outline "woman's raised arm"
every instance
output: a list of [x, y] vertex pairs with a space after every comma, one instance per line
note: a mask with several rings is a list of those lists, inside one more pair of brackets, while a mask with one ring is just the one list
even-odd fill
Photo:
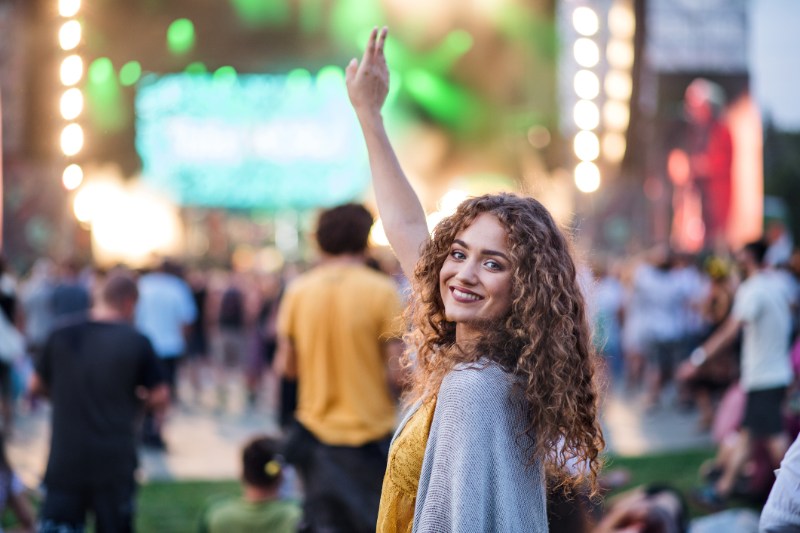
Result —
[[424, 211], [418, 198], [407, 179], [398, 161], [385, 129], [381, 112], [389, 87], [389, 74], [384, 53], [384, 45], [388, 31], [385, 27], [381, 30], [373, 29], [361, 62], [353, 59], [346, 69], [346, 81], [348, 94], [361, 126], [367, 146], [377, 205], [386, 235], [407, 277], [411, 279], [423, 244], [429, 237]]

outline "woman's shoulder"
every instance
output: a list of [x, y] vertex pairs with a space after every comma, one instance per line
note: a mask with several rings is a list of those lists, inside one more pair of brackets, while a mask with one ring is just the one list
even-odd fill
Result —
[[484, 405], [494, 403], [503, 403], [514, 393], [516, 378], [512, 373], [508, 372], [496, 363], [486, 359], [482, 359], [475, 362], [457, 364], [443, 379], [438, 396], [440, 401], [456, 400], [460, 403], [471, 403], [475, 402]]

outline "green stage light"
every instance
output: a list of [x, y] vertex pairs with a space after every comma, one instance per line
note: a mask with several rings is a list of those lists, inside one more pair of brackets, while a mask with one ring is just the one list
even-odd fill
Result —
[[219, 68], [214, 72], [213, 77], [214, 81], [219, 83], [228, 84], [234, 84], [237, 78], [237, 73], [234, 67], [230, 66], [224, 66]]
[[94, 60], [91, 64], [88, 71], [88, 79], [91, 84], [106, 84], [114, 75], [113, 65], [110, 59], [106, 57], [102, 57]]
[[300, 68], [298, 68], [291, 71], [287, 74], [286, 83], [287, 88], [290, 92], [294, 91], [298, 93], [308, 90], [311, 84], [312, 79], [308, 70]]
[[169, 50], [174, 54], [183, 54], [192, 49], [195, 43], [195, 31], [193, 23], [189, 19], [182, 18], [176, 20], [171, 23], [167, 31], [167, 45]]
[[207, 74], [208, 70], [205, 64], [201, 62], [192, 62], [185, 68], [185, 72], [191, 74]]
[[130, 61], [121, 67], [119, 74], [119, 78], [121, 86], [133, 86], [140, 78], [142, 73], [141, 64], [137, 61]]
[[111, 132], [119, 131], [124, 128], [129, 118], [121, 97], [120, 82], [115, 74], [113, 65], [110, 59], [105, 56], [94, 60], [89, 67], [86, 88], [86, 95], [88, 114], [94, 126], [98, 131]]
[[366, 2], [362, 0], [339, 0], [333, 4], [330, 19], [330, 29], [335, 38], [340, 44], [349, 48], [355, 53], [363, 48], [364, 43], [369, 32], [374, 26], [382, 24], [387, 20], [381, 7], [381, 2], [373, 1]]
[[457, 131], [464, 133], [475, 129], [484, 118], [483, 106], [479, 100], [466, 90], [439, 77], [425, 70], [419, 69], [414, 69], [407, 72], [404, 77], [404, 86], [414, 99], [428, 114], [444, 124]]
[[291, 9], [288, 0], [231, 0], [234, 9], [241, 22], [247, 26], [254, 27], [266, 25], [271, 25], [276, 26], [289, 22], [291, 14]]

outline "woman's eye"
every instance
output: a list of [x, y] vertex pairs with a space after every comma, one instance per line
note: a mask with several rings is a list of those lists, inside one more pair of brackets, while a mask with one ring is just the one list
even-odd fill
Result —
[[462, 260], [466, 258], [465, 254], [463, 252], [456, 250], [455, 250], [451, 252], [451, 257], [458, 260]]
[[499, 263], [495, 261], [491, 260], [485, 262], [485, 264], [489, 269], [496, 270], [501, 270], [503, 266]]

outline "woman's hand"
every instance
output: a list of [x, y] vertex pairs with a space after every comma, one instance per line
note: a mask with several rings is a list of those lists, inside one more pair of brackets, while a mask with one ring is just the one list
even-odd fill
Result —
[[379, 114], [388, 93], [389, 85], [389, 74], [384, 53], [384, 45], [389, 28], [384, 27], [379, 31], [377, 27], [372, 30], [367, 46], [360, 64], [354, 57], [346, 68], [346, 86], [351, 103], [361, 119], [371, 115]]

